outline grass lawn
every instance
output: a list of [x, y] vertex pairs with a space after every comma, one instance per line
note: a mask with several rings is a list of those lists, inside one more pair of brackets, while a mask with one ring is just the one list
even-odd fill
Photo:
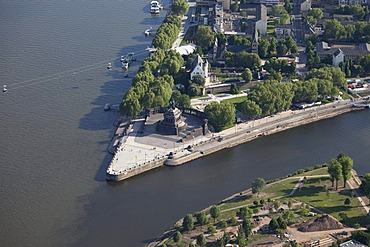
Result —
[[263, 190], [262, 192], [270, 194], [269, 195], [269, 197], [275, 197], [288, 195], [293, 189], [297, 182], [298, 182], [299, 178], [289, 178], [287, 179], [281, 180], [275, 183], [267, 185]]
[[188, 246], [191, 242], [188, 241], [183, 239], [177, 243], [174, 242], [173, 238], [170, 238], [170, 239], [166, 241], [166, 245], [168, 246], [179, 247]]
[[348, 218], [343, 221], [346, 224], [351, 226], [355, 223], [364, 224], [370, 222], [370, 217], [366, 216], [366, 212], [361, 206], [360, 202], [355, 198], [351, 199], [351, 203], [348, 207], [344, 205], [344, 200], [350, 197], [351, 189], [341, 189], [343, 183], [344, 182], [340, 181], [339, 185], [340, 190], [336, 191], [330, 191], [328, 195], [323, 189], [323, 186], [326, 185], [330, 188], [331, 182], [329, 178], [308, 178], [301, 190], [297, 190], [294, 196], [297, 200], [304, 202], [323, 211], [333, 216], [339, 220], [343, 219], [338, 215], [341, 213], [345, 213]]
[[305, 171], [304, 176], [321, 175], [328, 175], [327, 169], [329, 168], [325, 167], [322, 167], [324, 168], [315, 169], [311, 171], [306, 172]]
[[247, 99], [247, 96], [240, 96], [242, 97], [231, 98], [233, 99], [228, 99], [224, 100], [224, 101], [234, 104], [239, 104], [243, 102]]

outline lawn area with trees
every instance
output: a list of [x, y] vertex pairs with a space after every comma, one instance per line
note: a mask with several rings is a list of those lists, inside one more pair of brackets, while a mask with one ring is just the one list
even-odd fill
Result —
[[[235, 195], [205, 210], [186, 215], [181, 224], [176, 224], [174, 234], [164, 243], [174, 246], [182, 246], [177, 243], [189, 245], [195, 238], [197, 243], [208, 244], [213, 243], [213, 246], [225, 246], [230, 240], [232, 235], [236, 235], [233, 242], [241, 246], [245, 246], [258, 239], [266, 237], [270, 234], [284, 235], [287, 227], [296, 227], [310, 219], [321, 216], [320, 212], [317, 216], [309, 213], [313, 207], [333, 216], [345, 224], [356, 227], [367, 224], [370, 218], [366, 214], [357, 198], [353, 196], [352, 190], [343, 188], [338, 192], [331, 187], [330, 177], [328, 173], [328, 164], [324, 164], [297, 171], [273, 182], [268, 181], [266, 186], [264, 179], [258, 177], [251, 185], [251, 189]], [[251, 235], [251, 230], [263, 217], [268, 217], [270, 230], [262, 234]], [[304, 178], [301, 185], [292, 197], [285, 198], [297, 183], [299, 178]], [[350, 157], [341, 153], [334, 159], [349, 164]], [[270, 209], [266, 216], [260, 217], [255, 216], [261, 208]], [[366, 233], [358, 232], [358, 238], [366, 238]], [[283, 204], [285, 209], [281, 210]]]

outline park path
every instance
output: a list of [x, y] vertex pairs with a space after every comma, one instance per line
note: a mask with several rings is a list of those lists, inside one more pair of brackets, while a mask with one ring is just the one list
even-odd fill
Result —
[[370, 212], [369, 203], [369, 198], [359, 189], [359, 185], [361, 184], [360, 178], [359, 180], [356, 170], [352, 170], [352, 175], [351, 179], [348, 180], [347, 183], [352, 190], [354, 191], [355, 195], [358, 199], [365, 210], [367, 215], [370, 215], [369, 212]]

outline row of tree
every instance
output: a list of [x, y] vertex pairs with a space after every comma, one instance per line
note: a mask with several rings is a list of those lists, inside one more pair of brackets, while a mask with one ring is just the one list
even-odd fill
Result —
[[336, 14], [344, 15], [348, 15], [353, 16], [358, 19], [364, 19], [364, 18], [369, 12], [368, 6], [356, 5], [346, 5], [344, 6], [339, 7], [333, 12]]
[[[306, 102], [314, 102], [319, 99], [324, 99], [328, 96], [334, 97], [339, 95], [339, 87], [343, 87], [346, 83], [344, 74], [339, 68], [325, 67], [326, 68], [314, 69], [309, 72], [305, 81], [299, 81], [292, 83], [284, 83], [277, 80], [270, 80], [259, 83], [252, 88], [250, 93], [245, 101], [239, 105], [242, 113], [250, 119], [254, 119], [259, 117], [273, 114], [290, 108], [293, 103]], [[247, 79], [250, 75], [248, 70], [241, 75]]]
[[152, 41], [152, 46], [166, 50], [170, 49], [177, 38], [182, 25], [180, 17], [171, 15], [168, 15], [165, 19], [161, 26], [158, 29], [155, 36]]
[[298, 49], [296, 43], [292, 37], [290, 36], [289, 36], [284, 39], [277, 40], [274, 36], [269, 39], [261, 38], [259, 39], [258, 48], [258, 53], [260, 57], [264, 58], [274, 56], [279, 56], [294, 55], [298, 54]]
[[328, 171], [332, 183], [332, 187], [334, 187], [334, 180], [336, 183], [336, 191], [338, 188], [338, 183], [341, 178], [343, 178], [343, 187], [346, 188], [346, 184], [349, 178], [350, 179], [351, 178], [353, 165], [353, 160], [348, 156], [343, 153], [341, 153], [334, 159], [332, 159], [328, 165]]
[[359, 43], [370, 43], [370, 22], [364, 21], [359, 21], [352, 23], [347, 24], [344, 26], [339, 20], [333, 19], [335, 20], [328, 20], [326, 23], [323, 39], [330, 42], [337, 41], [345, 41]]

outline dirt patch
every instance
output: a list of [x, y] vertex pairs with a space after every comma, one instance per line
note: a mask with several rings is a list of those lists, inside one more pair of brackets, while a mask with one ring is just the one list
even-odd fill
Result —
[[343, 225], [335, 219], [334, 218], [329, 216], [330, 215], [325, 215], [308, 221], [302, 224], [298, 227], [298, 230], [302, 232], [307, 232], [322, 231], [339, 229], [343, 229]]

